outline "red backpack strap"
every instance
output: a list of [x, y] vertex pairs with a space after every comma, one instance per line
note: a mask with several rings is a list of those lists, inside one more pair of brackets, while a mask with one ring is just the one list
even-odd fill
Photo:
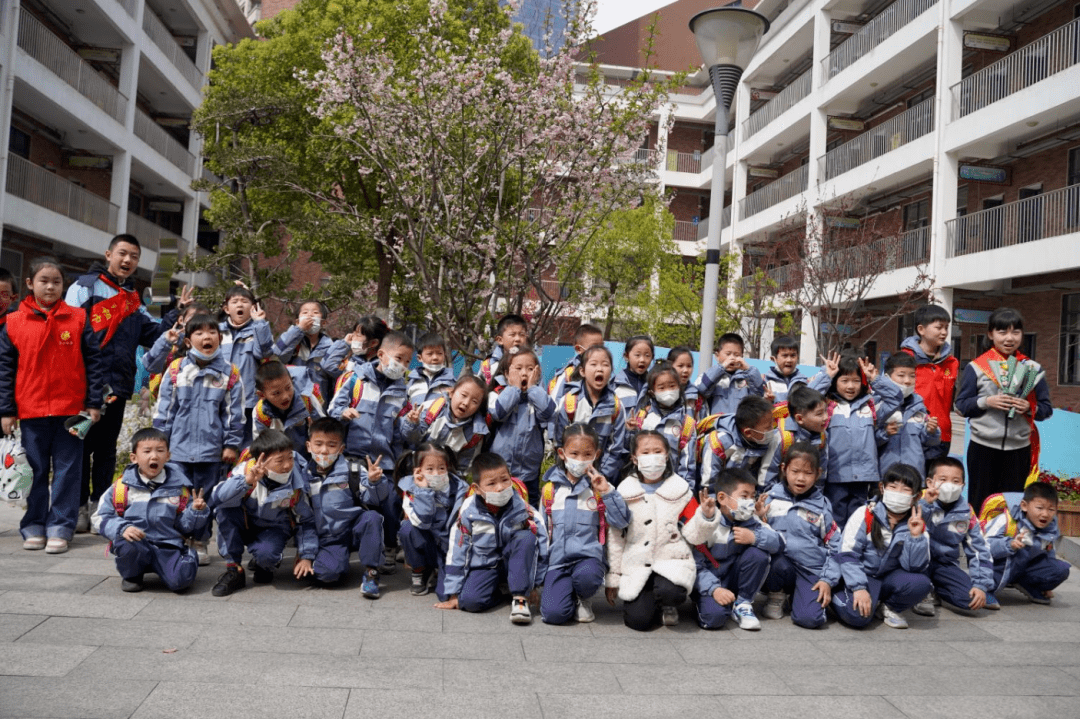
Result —
[[564, 406], [569, 424], [573, 424], [576, 411], [577, 399], [577, 395], [572, 392], [565, 395]]
[[541, 504], [546, 518], [548, 529], [548, 535], [549, 547], [552, 541], [552, 532], [553, 528], [552, 517], [552, 509], [554, 497], [554, 486], [553, 482], [549, 482], [544, 485], [541, 494]]
[[356, 408], [363, 394], [364, 382], [361, 378], [357, 377], [352, 390], [350, 405], [351, 408]]
[[114, 482], [113, 505], [118, 516], [123, 517], [128, 505], [128, 487], [119, 478]]
[[868, 398], [868, 404], [871, 411], [873, 423], [876, 427], [877, 421], [877, 415], [876, 406], [874, 402], [873, 398]]
[[696, 422], [692, 416], [687, 415], [684, 418], [681, 430], [679, 442], [679, 447], [680, 453], [686, 447], [693, 435], [696, 426]]
[[874, 515], [870, 504], [867, 504], [865, 508], [865, 528], [867, 535], [871, 535], [872, 531]]
[[191, 493], [187, 487], [182, 487], [177, 507], [177, 515], [181, 514], [187, 507], [190, 501]]
[[423, 418], [424, 423], [430, 426], [437, 418], [446, 404], [446, 400], [445, 396], [440, 396], [433, 400]]
[[602, 546], [606, 544], [607, 525], [606, 518], [606, 507], [601, 495], [599, 492], [594, 490], [594, 496], [597, 504], [598, 520], [598, 526], [599, 542]]
[[168, 367], [168, 372], [172, 383], [175, 388], [178, 377], [180, 366], [184, 358], [176, 358]]
[[227, 389], [232, 390], [235, 386], [235, 385], [241, 381], [241, 375], [239, 369], [234, 365], [232, 364], [229, 378], [227, 384]]

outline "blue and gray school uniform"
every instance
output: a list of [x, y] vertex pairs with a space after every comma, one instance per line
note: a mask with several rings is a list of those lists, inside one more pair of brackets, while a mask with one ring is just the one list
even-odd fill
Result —
[[392, 472], [397, 459], [404, 448], [405, 437], [402, 431], [402, 415], [407, 411], [408, 403], [405, 383], [402, 379], [391, 381], [378, 370], [377, 363], [365, 363], [354, 373], [348, 376], [336, 393], [327, 413], [339, 421], [343, 412], [350, 407], [356, 409], [360, 416], [348, 421], [348, 427], [345, 454], [350, 457], [375, 459], [381, 455], [380, 466], [388, 473]]
[[926, 423], [930, 416], [922, 399], [916, 392], [903, 399], [898, 411], [901, 415], [900, 428], [896, 435], [889, 436], [885, 430], [894, 413], [890, 415], [879, 414], [877, 434], [880, 474], [883, 475], [890, 466], [896, 463], [906, 464], [922, 471], [926, 462], [925, 450], [941, 443], [941, 432], [939, 428], [932, 432], [927, 431]]
[[[832, 605], [841, 621], [851, 626], [862, 627], [869, 624], [879, 601], [884, 602], [888, 608], [897, 613], [907, 610], [922, 600], [930, 590], [932, 585], [926, 573], [930, 563], [930, 548], [929, 533], [925, 530], [917, 537], [912, 538], [906, 519], [900, 521], [891, 529], [886, 507], [879, 501], [858, 508], [847, 521], [841, 540], [840, 567], [844, 582], [843, 590], [833, 593]], [[871, 596], [871, 611], [865, 618], [854, 608], [854, 592], [866, 590]], [[883, 549], [873, 542], [872, 527], [875, 518], [880, 527]]]
[[[774, 394], [774, 403], [787, 402], [787, 394], [795, 384], [808, 384], [811, 380], [797, 369], [790, 375], [783, 375], [775, 365], [768, 368], [762, 375], [764, 387]], [[820, 374], [828, 374], [821, 372]]]
[[533, 508], [515, 492], [508, 504], [494, 512], [478, 495], [467, 497], [464, 501], [450, 535], [444, 588], [447, 595], [457, 595], [459, 608], [471, 612], [487, 611], [499, 602], [499, 582], [506, 582], [510, 593], [515, 596], [526, 596], [542, 582], [546, 572], [548, 552], [547, 532], [544, 523]]
[[251, 434], [253, 439], [257, 438], [268, 429], [273, 429], [283, 432], [292, 440], [294, 450], [310, 460], [306, 446], [309, 436], [309, 427], [311, 422], [325, 416], [322, 404], [315, 392], [315, 386], [308, 377], [305, 368], [292, 366], [287, 368], [293, 384], [294, 393], [291, 405], [286, 410], [281, 410], [265, 399], [260, 399], [252, 414]]
[[308, 488], [318, 539], [318, 551], [313, 561], [313, 571], [317, 580], [328, 583], [338, 581], [348, 571], [350, 552], [357, 551], [361, 566], [368, 568], [378, 568], [383, 562], [383, 518], [378, 512], [365, 509], [357, 504], [350, 487], [350, 473], [348, 464], [344, 457], [339, 457], [325, 474], [321, 473], [317, 464], [310, 460], [306, 466]]
[[715, 364], [702, 374], [694, 384], [699, 396], [709, 408], [707, 414], [733, 414], [744, 396], [764, 396], [765, 382], [759, 371], [752, 367], [732, 373], [725, 370], [722, 365]]
[[405, 518], [400, 522], [398, 537], [405, 554], [407, 563], [416, 571], [422, 568], [426, 572], [437, 572], [436, 593], [441, 601], [446, 601], [448, 595], [445, 589], [445, 566], [451, 532], [469, 488], [468, 482], [451, 473], [449, 485], [444, 492], [416, 485], [413, 475], [408, 475], [399, 480], [398, 487], [403, 493], [403, 510]]
[[[990, 520], [985, 527], [985, 535], [993, 561], [995, 592], [1010, 584], [1017, 584], [1036, 596], [1053, 589], [1069, 578], [1070, 564], [1056, 556], [1055, 545], [1062, 539], [1056, 518], [1042, 529], [1037, 529], [1019, 506], [1024, 496], [1019, 491], [1002, 494], [1008, 510]], [[1018, 550], [1012, 548], [1013, 539], [1024, 531], [1031, 540]], [[1009, 517], [1014, 521], [1013, 532], [1009, 531]]]
[[773, 462], [773, 457], [781, 451], [779, 434], [774, 435], [767, 445], [757, 445], [748, 442], [737, 429], [734, 415], [723, 415], [717, 418], [714, 429], [704, 437], [700, 465], [700, 488], [707, 488], [712, 492], [714, 479], [725, 468], [743, 468], [755, 477], [760, 491], [764, 491], [766, 484], [768, 471]]
[[519, 387], [507, 386], [496, 392], [490, 392], [488, 412], [495, 425], [491, 451], [503, 457], [509, 467], [511, 475], [520, 478], [528, 489], [530, 502], [537, 507], [539, 500], [539, 474], [544, 455], [544, 428], [551, 420], [555, 412], [555, 403], [540, 385], [532, 385], [524, 394]]
[[[650, 397], [646, 397], [644, 404], [637, 413], [640, 430], [655, 430], [660, 432], [667, 442], [669, 450], [669, 459], [677, 474], [693, 485], [697, 475], [697, 439], [696, 424], [684, 403], [676, 403], [672, 408], [666, 409]], [[688, 426], [690, 431], [684, 431]]]
[[[781, 548], [780, 535], [756, 516], [741, 522], [729, 518], [718, 508], [720, 515], [719, 523], [705, 544], [710, 556], [703, 554], [699, 547], [694, 550], [697, 572], [693, 596], [697, 610], [699, 626], [705, 629], [719, 629], [724, 627], [735, 603], [752, 602], [768, 576], [772, 558]], [[734, 542], [734, 527], [746, 528], [754, 533], [754, 544], [745, 545]], [[736, 595], [732, 605], [719, 605], [713, 597], [713, 591], [723, 587]]]
[[258, 399], [255, 393], [255, 372], [263, 360], [269, 358], [274, 341], [268, 321], [251, 319], [241, 327], [236, 327], [227, 319], [219, 324], [221, 335], [221, 353], [225, 360], [238, 368], [244, 385], [244, 409], [249, 410], [254, 407]]
[[[819, 454], [819, 466], [821, 470], [821, 476], [818, 481], [818, 485], [822, 485], [827, 481], [829, 458], [827, 436], [825, 432], [818, 433], [812, 432], [797, 423], [794, 417], [788, 416], [783, 418], [780, 430], [780, 448], [773, 454], [771, 463], [767, 471], [764, 491], [769, 491], [776, 483], [781, 483], [780, 470], [783, 459], [783, 448], [797, 442], [805, 442], [816, 448]], [[790, 442], [784, 442], [784, 434], [790, 434]]]
[[580, 364], [580, 355], [575, 355], [571, 360], [558, 371], [548, 385], [548, 393], [552, 400], [557, 403], [567, 391], [570, 378], [574, 371]]
[[[609, 385], [604, 388], [594, 407], [583, 381], [568, 382], [566, 393], [558, 400], [553, 422], [554, 427], [553, 438], [556, 445], [561, 447], [565, 428], [572, 423], [587, 423], [599, 436], [598, 452], [599, 462], [598, 469], [611, 482], [617, 482], [629, 453], [626, 423], [626, 411]], [[567, 407], [569, 395], [574, 395], [574, 411], [572, 417]]]
[[294, 324], [284, 331], [272, 346], [271, 352], [287, 365], [305, 367], [309, 378], [313, 384], [318, 385], [325, 402], [328, 402], [333, 393], [334, 385], [341, 372], [340, 366], [332, 360], [328, 361], [327, 357], [335, 341], [327, 335], [320, 333], [313, 347], [309, 338], [299, 326]]
[[174, 356], [174, 349], [184, 344], [183, 332], [179, 336], [176, 346], [170, 341], [166, 332], [161, 334], [150, 348], [143, 354], [142, 359], [143, 366], [149, 374], [153, 375], [162, 373], [169, 363], [169, 358]]
[[419, 406], [440, 396], [448, 397], [456, 381], [454, 376], [453, 367], [448, 365], [433, 375], [429, 373], [422, 367], [412, 370], [407, 376], [407, 392], [410, 405]]
[[611, 382], [617, 395], [624, 406], [630, 408], [636, 407], [647, 391], [647, 374], [637, 374], [625, 367], [615, 375]]
[[504, 354], [504, 351], [501, 345], [495, 344], [490, 356], [474, 366], [474, 373], [482, 377], [485, 383], [489, 383], [493, 379]]
[[[436, 398], [421, 406], [419, 420], [415, 424], [407, 417], [402, 418], [401, 427], [405, 440], [414, 447], [424, 441], [436, 443], [451, 449], [455, 453], [458, 467], [463, 471], [470, 467], [473, 460], [482, 449], [489, 430], [486, 414], [486, 408], [482, 406], [470, 417], [457, 420], [452, 413], [450, 399]], [[433, 405], [437, 402], [442, 405], [434, 417], [430, 416]]]
[[[92, 521], [96, 530], [111, 542], [110, 550], [115, 555], [118, 573], [125, 579], [135, 579], [150, 571], [156, 573], [171, 591], [182, 591], [194, 583], [198, 564], [196, 555], [185, 544], [185, 537], [203, 532], [209, 523], [211, 514], [208, 507], [197, 511], [193, 506], [190, 482], [179, 465], [169, 461], [152, 483], [143, 479], [136, 464], [129, 465], [118, 481], [126, 485], [126, 498], [123, 516], [118, 515], [114, 500], [116, 485], [111, 486], [102, 497]], [[132, 542], [123, 538], [124, 531], [132, 525], [145, 533], [144, 540]], [[188, 505], [179, 512], [182, 500]]]
[[[977, 587], [989, 595], [994, 591], [993, 559], [977, 518], [971, 507], [961, 499], [949, 505], [943, 505], [939, 499], [931, 503], [919, 500], [930, 541], [931, 559], [929, 574], [935, 589], [941, 599], [957, 607], [966, 608], [970, 601], [969, 593], [972, 587]], [[960, 566], [960, 551], [962, 547], [967, 559], [967, 573]]]

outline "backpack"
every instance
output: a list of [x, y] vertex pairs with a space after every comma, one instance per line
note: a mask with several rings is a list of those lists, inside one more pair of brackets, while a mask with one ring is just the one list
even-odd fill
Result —
[[[528, 505], [528, 491], [523, 481], [516, 477], [511, 477], [512, 486], [521, 499]], [[469, 531], [465, 526], [461, 518], [461, 514], [459, 511], [458, 516], [458, 527], [461, 535], [459, 539], [458, 546], [462, 546], [465, 536], [470, 535]], [[464, 499], [480, 494], [478, 486], [474, 483], [469, 486]], [[528, 527], [534, 535], [538, 535], [538, 530], [532, 518], [531, 509], [530, 505], [530, 516], [527, 522]]]
[[[114, 490], [113, 497], [113, 506], [118, 516], [123, 517], [126, 510], [129, 506], [128, 496], [129, 488], [121, 479], [117, 479], [113, 485]], [[177, 516], [186, 509], [191, 493], [187, 487], [182, 487], [181, 494], [176, 509]]]
[[[440, 396], [432, 401], [427, 412], [423, 416], [422, 420], [429, 428], [438, 417], [448, 401], [445, 396]], [[462, 452], [473, 448], [480, 444], [486, 436], [475, 432], [465, 445], [457, 451]], [[485, 420], [490, 430], [491, 423], [491, 419], [490, 415], [485, 413]]]
[[[181, 357], [174, 360], [168, 367], [167, 371], [171, 382], [174, 388], [177, 382], [181, 364], [185, 358]], [[226, 391], [231, 391], [234, 387], [241, 379], [240, 373], [238, 369], [235, 365], [230, 365], [231, 368], [229, 378], [226, 387]]]
[[[547, 520], [548, 532], [548, 542], [550, 547], [553, 534], [552, 512], [555, 490], [554, 482], [547, 482], [542, 489], [542, 506]], [[607, 525], [606, 520], [606, 507], [599, 492], [594, 490], [593, 494], [596, 500], [599, 523], [599, 542], [601, 546], [606, 544]]]
[[984, 533], [989, 524], [1001, 514], [1007, 515], [1007, 522], [1005, 536], [1011, 538], [1015, 537], [1017, 533], [1017, 523], [1009, 511], [1008, 506], [1003, 494], [997, 493], [986, 498], [983, 503], [979, 516], [980, 527]]
[[[571, 392], [565, 395], [564, 407], [566, 411], [569, 425], [573, 423], [576, 412], [577, 398], [577, 394]], [[614, 409], [611, 418], [614, 419], [619, 413], [622, 405], [620, 400], [616, 394], [614, 397]]]
[[696, 428], [698, 433], [698, 437], [695, 452], [696, 463], [700, 468], [706, 445], [716, 456], [726, 460], [726, 453], [718, 436], [714, 431], [717, 421], [724, 414], [714, 414], [703, 418], [697, 422]]
[[[678, 449], [681, 453], [689, 443], [697, 424], [693, 416], [687, 413], [684, 417], [680, 433]], [[648, 414], [647, 408], [641, 408], [637, 413], [638, 427]]]

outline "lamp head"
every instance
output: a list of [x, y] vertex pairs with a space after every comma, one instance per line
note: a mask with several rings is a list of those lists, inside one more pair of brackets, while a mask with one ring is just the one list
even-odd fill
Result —
[[718, 65], [732, 65], [743, 71], [758, 47], [762, 36], [768, 31], [770, 23], [764, 16], [751, 10], [735, 7], [722, 7], [703, 11], [693, 16], [689, 22], [689, 28], [693, 33], [706, 68], [711, 68]]

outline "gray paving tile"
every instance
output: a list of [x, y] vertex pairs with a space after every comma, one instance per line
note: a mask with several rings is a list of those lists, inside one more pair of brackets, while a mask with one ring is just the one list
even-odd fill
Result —
[[34, 677], [58, 677], [66, 675], [96, 649], [92, 646], [31, 644], [27, 643], [8, 643], [0, 653], [0, 675]]
[[1018, 620], [1018, 621], [987, 623], [981, 627], [984, 631], [1008, 642], [1016, 641], [1029, 642], [1065, 642], [1076, 643], [1080, 642], [1080, 623], [1076, 622]]
[[[475, 641], [461, 635], [437, 634], [421, 632], [387, 631], [366, 631], [361, 652], [361, 657], [410, 657], [456, 659], [483, 659], [497, 661], [519, 661], [523, 659], [521, 639], [512, 635], [493, 635], [484, 637], [483, 641]], [[522, 627], [523, 634], [528, 631], [528, 627]]]
[[118, 668], [122, 667], [123, 680], [170, 681], [182, 680], [195, 685], [210, 683], [237, 685], [237, 667], [252, 668], [256, 673], [266, 667], [280, 666], [287, 661], [291, 669], [307, 659], [294, 655], [281, 655], [251, 654], [240, 652], [199, 652], [183, 648], [168, 651], [129, 647], [101, 647], [68, 675], [72, 681], [95, 681], [105, 683], [116, 680]]
[[152, 601], [148, 598], [141, 598], [134, 595], [123, 595], [112, 597], [93, 597], [77, 594], [10, 591], [4, 597], [4, 601], [0, 603], [0, 613], [29, 614], [116, 619], [131, 619]]
[[966, 664], [948, 669], [947, 681], [942, 681], [942, 668], [934, 666], [891, 666], [884, 672], [881, 666], [849, 666], [839, 670], [833, 667], [787, 668], [782, 674], [784, 682], [797, 694], [810, 695], [882, 695], [886, 694], [953, 695], [960, 687], [1002, 687], [1002, 693], [1027, 696], [1077, 694], [1080, 688], [1070, 677], [1055, 669], [1047, 667], [974, 667]]
[[1080, 668], [1080, 653], [1075, 644], [1063, 642], [1036, 642], [1008, 641], [990, 651], [982, 642], [950, 642], [949, 646], [964, 655], [970, 663], [992, 666], [1036, 666], [1040, 665], [1056, 667], [1064, 669], [1071, 666]]
[[359, 655], [365, 632], [360, 630], [311, 628], [221, 625], [205, 628], [203, 633], [192, 645], [191, 650], [208, 652], [221, 651], [343, 655]]
[[371, 605], [372, 601], [359, 599], [362, 604], [324, 606], [300, 605], [288, 625], [292, 627], [311, 627], [357, 629], [371, 629], [395, 631], [412, 631], [441, 632], [443, 627], [443, 614], [451, 613], [437, 610], [430, 606], [404, 609], [376, 611]]
[[273, 626], [283, 627], [288, 624], [296, 610], [296, 605], [257, 605], [226, 602], [192, 601], [187, 597], [163, 597], [147, 600], [147, 604], [138, 615], [139, 621], [195, 622], [205, 624], [219, 624]]
[[[506, 604], [488, 612], [480, 614], [457, 611], [441, 611], [443, 631], [450, 633], [485, 634], [521, 634], [521, 627], [513, 624], [509, 621], [510, 606]], [[528, 628], [529, 636], [544, 635], [562, 636], [573, 635], [588, 635], [589, 631], [587, 625], [579, 625], [573, 622], [563, 626], [548, 625], [543, 622], [537, 608], [533, 608], [533, 622]], [[434, 596], [429, 604], [437, 600]]]
[[[443, 671], [444, 660], [436, 659], [336, 656], [297, 655], [289, 663], [289, 684], [312, 687], [337, 687], [370, 690], [378, 690], [373, 694], [382, 694], [389, 687], [399, 687], [406, 676], [409, 682], [423, 682], [427, 687], [440, 688], [444, 686]], [[267, 671], [262, 676], [259, 684], [273, 684], [282, 682], [279, 674]], [[280, 655], [274, 655], [273, 662], [278, 663]], [[360, 696], [369, 696], [364, 691]], [[396, 711], [403, 711], [401, 706]]]
[[776, 673], [760, 665], [752, 666], [742, 666], [736, 661], [724, 662], [721, 669], [710, 671], [701, 667], [689, 667], [680, 665], [622, 664], [611, 666], [625, 694], [660, 695], [714, 695], [739, 694], [752, 692], [756, 695], [790, 695], [791, 691]]
[[127, 719], [155, 687], [155, 683], [140, 681], [98, 682], [74, 681], [67, 678], [37, 677], [0, 677], [0, 717], [79, 717], [87, 719]]
[[48, 617], [44, 615], [36, 615], [0, 614], [0, 642], [10, 642], [14, 641], [28, 632], [38, 625], [45, 621]]
[[567, 694], [622, 694], [623, 690], [610, 665], [599, 665], [591, 663], [560, 662], [556, 663], [511, 661], [503, 662], [449, 660], [444, 662], [444, 690], [486, 693], [491, 690], [491, 677], [500, 676], [511, 677], [514, 693], [556, 691]]
[[83, 594], [103, 581], [103, 576], [93, 576], [24, 572], [13, 572], [0, 573], [0, 589], [7, 591], [36, 592], [54, 592], [70, 594]]
[[[187, 590], [178, 594], [168, 589], [155, 574], [149, 573], [144, 576], [144, 590], [139, 596], [146, 599], [180, 597], [187, 601], [212, 600], [219, 603], [232, 599], [213, 597], [210, 592], [214, 582], [205, 583], [200, 589], [198, 577], [195, 585]], [[123, 596], [121, 588], [121, 579], [118, 575], [103, 578], [91, 589], [84, 594], [88, 596], [103, 596], [108, 597]]]
[[1058, 668], [1063, 672], [1073, 677], [1080, 679], [1080, 666], [1059, 666]]
[[21, 571], [27, 571], [40, 572], [48, 569], [54, 558], [44, 554], [44, 552], [29, 552], [25, 551], [18, 555], [0, 555], [0, 572]]
[[629, 695], [606, 696], [599, 698], [586, 695], [553, 693], [558, 689], [552, 686], [551, 693], [540, 693], [539, 700], [545, 717], [587, 717], [591, 719], [656, 719], [660, 717], [724, 716], [723, 709], [726, 699], [713, 696], [675, 695]]
[[[968, 657], [955, 649], [950, 645], [937, 642], [931, 645], [913, 642], [858, 641], [828, 640], [812, 644], [826, 654], [828, 663], [837, 666], [864, 666], [868, 665], [895, 666], [954, 665], [966, 662]], [[969, 646], [981, 646], [981, 651], [985, 654], [988, 650], [985, 642], [969, 642]], [[886, 631], [897, 632], [885, 627]]]
[[830, 661], [830, 656], [821, 649], [818, 642], [800, 642], [796, 645], [789, 641], [773, 639], [764, 639], [751, 642], [743, 642], [733, 639], [732, 635], [741, 631], [737, 629], [732, 631], [711, 632], [696, 639], [670, 640], [672, 645], [687, 664], [701, 666], [712, 666], [722, 663], [748, 664], [774, 666], [794, 666], [817, 665]]
[[46, 571], [51, 574], [82, 574], [96, 576], [119, 576], [113, 557], [95, 559], [78, 557], [70, 557], [63, 555], [54, 562], [50, 565]]
[[[888, 695], [883, 698], [909, 716], [924, 719], [951, 719], [976, 715], [981, 719], [1014, 719], [1018, 717], [1075, 717], [1077, 713], [1077, 703], [1075, 697], [1051, 696], [1010, 696], [1006, 685], [1000, 693], [984, 693], [973, 696], [898, 696]], [[977, 708], [973, 715], [973, 707]]]
[[238, 691], [235, 684], [206, 684], [193, 691], [191, 684], [178, 682], [163, 682], [158, 684], [134, 714], [132, 719], [189, 719], [194, 716], [203, 719], [231, 719], [242, 716], [256, 716], [262, 719], [294, 719], [301, 716], [322, 717], [339, 717], [344, 713], [349, 694], [347, 689], [301, 687], [281, 684], [260, 686], [258, 691]]
[[672, 643], [666, 641], [662, 632], [650, 633], [651, 641], [646, 642], [640, 639], [601, 639], [585, 636], [575, 637], [523, 636], [522, 642], [527, 662], [558, 662], [562, 661], [588, 663], [618, 663], [681, 664], [682, 658]]
[[841, 717], [884, 719], [906, 719], [906, 715], [880, 697], [874, 696], [842, 697], [772, 696], [728, 696], [722, 700], [728, 716], [743, 719], [774, 719], [778, 717], [797, 717], [801, 719], [834, 719]]
[[159, 650], [188, 647], [206, 630], [197, 623], [126, 621], [121, 624], [104, 622], [99, 619], [53, 617], [39, 624], [19, 638], [19, 643], [69, 644], [76, 645], [137, 647]]
[[371, 719], [375, 717], [416, 717], [425, 715], [443, 717], [467, 717], [471, 719], [542, 719], [542, 714], [536, 695], [532, 693], [523, 694], [507, 692], [441, 692], [433, 690], [395, 689], [376, 692], [352, 692], [343, 719]]

